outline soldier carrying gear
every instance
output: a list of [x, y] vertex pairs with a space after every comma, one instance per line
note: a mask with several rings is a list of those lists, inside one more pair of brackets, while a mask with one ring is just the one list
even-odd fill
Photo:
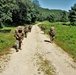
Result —
[[31, 31], [32, 26], [30, 25], [28, 27], [30, 33]]
[[16, 30], [15, 31], [14, 37], [16, 38], [16, 49], [17, 53], [19, 48], [21, 51], [21, 45], [24, 35], [23, 30], [21, 26], [18, 26]]
[[50, 37], [50, 42], [54, 42], [53, 41], [55, 37], [55, 28], [52, 26], [50, 29], [50, 33], [49, 31]]
[[25, 25], [24, 30], [25, 37], [27, 37], [28, 30], [28, 26], [27, 28]]
[[45, 35], [46, 26], [41, 26], [41, 30], [45, 32], [44, 33]]

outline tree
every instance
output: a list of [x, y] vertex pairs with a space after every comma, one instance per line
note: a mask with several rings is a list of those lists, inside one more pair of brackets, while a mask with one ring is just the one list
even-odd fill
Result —
[[48, 21], [50, 22], [54, 22], [55, 20], [55, 16], [52, 14], [50, 14], [47, 18]]
[[[12, 11], [17, 7], [16, 4], [16, 0], [0, 0], [0, 26], [3, 26], [3, 24], [8, 23], [9, 25], [9, 22], [12, 22]], [[12, 9], [11, 10], [11, 8], [12, 8]]]
[[75, 3], [73, 7], [71, 7], [71, 10], [69, 12], [69, 18], [71, 25], [76, 26], [76, 5]]
[[66, 14], [65, 16], [66, 11], [65, 10], [64, 14], [62, 10], [53, 10], [47, 9], [40, 7], [39, 1], [37, 0], [0, 0], [0, 27], [2, 27], [4, 23], [4, 25], [8, 24], [6, 25], [12, 26], [13, 25], [14, 26], [28, 24], [35, 23], [35, 21], [42, 21], [47, 20], [51, 22], [61, 21], [63, 17], [64, 19], [66, 15], [67, 18]]
[[69, 12], [64, 11], [63, 10], [62, 15], [61, 21], [63, 22], [67, 22], [68, 20], [68, 14], [67, 13]]

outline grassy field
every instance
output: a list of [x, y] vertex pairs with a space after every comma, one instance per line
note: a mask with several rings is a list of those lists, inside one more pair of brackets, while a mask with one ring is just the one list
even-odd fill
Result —
[[47, 27], [46, 31], [47, 35], [51, 26], [54, 26], [56, 30], [56, 36], [54, 42], [67, 52], [71, 55], [75, 62], [76, 60], [76, 26], [68, 26], [69, 23], [67, 22], [66, 24], [68, 25], [62, 25], [66, 23], [58, 22], [52, 23], [45, 21], [46, 22], [42, 22], [42, 24], [39, 24], [41, 25], [39, 26], [44, 25]]
[[3, 30], [5, 29], [9, 30], [7, 29], [11, 29], [11, 32], [6, 33], [0, 32], [0, 54], [3, 54], [9, 51], [9, 47], [10, 49], [14, 44], [15, 43], [14, 32], [15, 28], [11, 27], [12, 28], [8, 27], [4, 27]]
[[[2, 55], [9, 52], [10, 48], [15, 45], [15, 41], [16, 41], [14, 37], [14, 34], [16, 27], [5, 27], [1, 29], [0, 30], [7, 30], [11, 29], [11, 32], [5, 32], [7, 33], [3, 32], [0, 32], [0, 55]], [[23, 28], [25, 27], [23, 26], [22, 26]], [[29, 26], [28, 24], [27, 26]]]

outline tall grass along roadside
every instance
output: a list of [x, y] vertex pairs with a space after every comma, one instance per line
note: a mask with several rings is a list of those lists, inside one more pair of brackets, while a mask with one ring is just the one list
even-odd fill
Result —
[[62, 48], [71, 55], [75, 62], [76, 60], [76, 26], [69, 26], [69, 22], [65, 22], [65, 25], [63, 22], [59, 22], [51, 23], [47, 21], [43, 22], [41, 22], [43, 23], [38, 26], [45, 25], [47, 27], [46, 32], [48, 35], [50, 27], [53, 26], [54, 26], [56, 30], [56, 34], [55, 41], [54, 42]]
[[14, 44], [15, 43], [14, 32], [15, 28], [11, 27], [6, 27], [1, 30], [7, 30], [11, 29], [11, 31], [6, 33], [2, 32], [0, 32], [0, 54], [3, 54], [9, 51], [9, 47], [10, 49]]

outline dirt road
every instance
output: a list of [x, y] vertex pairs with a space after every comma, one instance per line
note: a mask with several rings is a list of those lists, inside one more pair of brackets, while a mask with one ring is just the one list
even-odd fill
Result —
[[76, 65], [73, 61], [72, 58], [69, 57], [67, 53], [66, 53], [59, 47], [53, 43], [51, 43], [49, 42], [49, 38], [43, 34], [43, 32], [39, 29], [37, 25], [34, 25], [30, 34], [29, 32], [27, 38], [26, 37], [23, 41], [22, 50], [21, 50], [18, 52], [15, 51], [15, 49], [12, 50], [13, 52], [10, 57], [10, 59], [3, 72], [0, 73], [0, 75], [52, 75], [50, 74], [46, 74], [46, 72], [38, 70], [42, 67], [38, 66], [41, 65], [37, 63], [40, 62], [42, 62], [42, 60], [38, 60], [42, 58], [43, 59], [45, 59], [49, 61], [48, 66], [49, 68], [49, 64], [52, 64], [53, 70], [54, 68], [54, 73], [52, 74], [57, 75], [76, 75]]

